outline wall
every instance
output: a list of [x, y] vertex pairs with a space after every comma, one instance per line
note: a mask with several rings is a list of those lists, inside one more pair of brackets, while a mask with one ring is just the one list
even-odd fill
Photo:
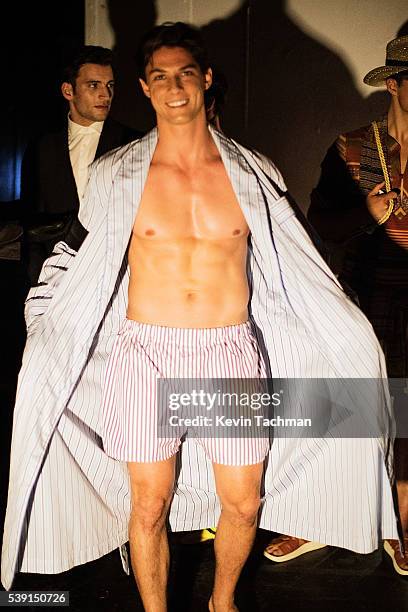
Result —
[[394, 37], [406, 21], [408, 14], [406, 0], [267, 0], [145, 0], [136, 3], [132, 0], [86, 0], [87, 23], [86, 38], [89, 43], [114, 45], [118, 56], [117, 91], [113, 112], [117, 118], [136, 127], [147, 129], [155, 122], [150, 108], [139, 92], [133, 60], [138, 39], [153, 24], [168, 20], [185, 20], [201, 26], [212, 54], [213, 64], [226, 75], [229, 87], [227, 103], [222, 124], [226, 132], [269, 155], [277, 164], [285, 176], [288, 186], [302, 208], [307, 209], [310, 191], [318, 178], [320, 163], [328, 146], [339, 133], [365, 124], [387, 108], [387, 95], [380, 89], [369, 88], [362, 83], [363, 76], [371, 69], [384, 63], [386, 42]]
[[59, 3], [43, 0], [39, 2], [18, 3], [8, 2], [2, 3], [2, 18], [0, 22], [0, 45], [2, 45], [2, 78], [3, 90], [0, 100], [0, 202], [14, 202], [20, 198], [20, 172], [22, 156], [28, 141], [37, 134], [55, 127], [67, 113], [66, 103], [60, 92], [60, 71], [64, 55], [72, 46], [84, 43], [84, 0], [71, 0], [65, 3]]

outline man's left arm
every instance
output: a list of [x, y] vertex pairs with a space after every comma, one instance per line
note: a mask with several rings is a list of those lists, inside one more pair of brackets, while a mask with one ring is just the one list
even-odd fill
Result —
[[44, 262], [37, 284], [30, 289], [25, 302], [25, 318], [28, 333], [32, 330], [32, 325], [37, 318], [45, 313], [54, 294], [57, 288], [61, 282], [66, 272], [71, 265], [83, 241], [88, 233], [78, 219], [74, 219], [68, 234], [64, 240], [57, 243], [54, 248], [51, 254]]

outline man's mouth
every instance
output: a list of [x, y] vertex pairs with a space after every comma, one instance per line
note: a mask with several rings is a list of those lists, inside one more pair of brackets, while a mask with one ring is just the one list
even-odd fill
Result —
[[167, 102], [167, 105], [172, 108], [175, 108], [183, 106], [187, 104], [188, 103], [188, 99], [183, 99], [181, 100], [174, 101], [170, 102]]

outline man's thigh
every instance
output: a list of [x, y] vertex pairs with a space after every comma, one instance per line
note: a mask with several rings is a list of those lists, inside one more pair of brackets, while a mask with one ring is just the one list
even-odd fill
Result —
[[260, 497], [260, 491], [264, 462], [260, 462], [252, 465], [237, 466], [225, 465], [213, 463], [213, 466], [217, 492], [222, 502], [225, 502], [234, 504], [239, 502], [243, 503], [246, 500], [252, 500]]
[[139, 503], [143, 499], [147, 501], [153, 498], [159, 498], [165, 500], [169, 500], [173, 494], [175, 474], [176, 454], [168, 459], [161, 461], [145, 463], [133, 462], [128, 462], [127, 464], [130, 481], [132, 505]]

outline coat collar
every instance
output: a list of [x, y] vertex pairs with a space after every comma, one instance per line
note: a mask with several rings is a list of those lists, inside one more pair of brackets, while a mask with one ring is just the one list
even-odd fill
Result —
[[[124, 219], [123, 231], [127, 226], [129, 235], [135, 219], [143, 192], [151, 162], [158, 140], [158, 131], [155, 127], [129, 151], [119, 172], [116, 181], [123, 194], [123, 202], [127, 204], [126, 208], [128, 213]], [[237, 144], [220, 132], [209, 126], [209, 130], [220, 155], [236, 196], [249, 227], [253, 231], [252, 217], [254, 208], [259, 209], [260, 197], [248, 198], [248, 192], [254, 195], [259, 194], [259, 184], [257, 175], [243, 156]], [[113, 212], [113, 206], [109, 210]]]

